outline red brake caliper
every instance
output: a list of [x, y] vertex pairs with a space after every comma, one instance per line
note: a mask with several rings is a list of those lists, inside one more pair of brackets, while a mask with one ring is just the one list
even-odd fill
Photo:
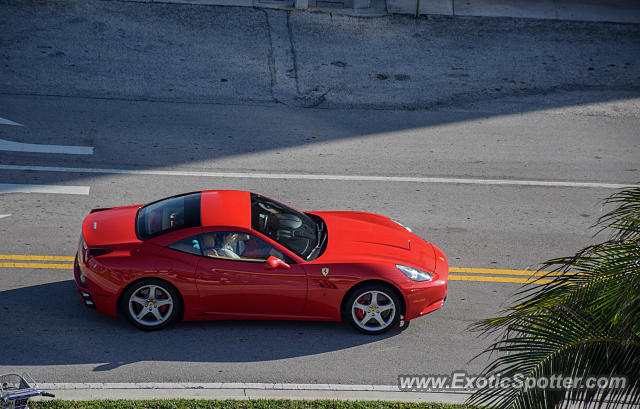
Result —
[[[362, 320], [364, 317], [364, 311], [359, 308], [357, 308], [356, 311], [356, 315], [359, 320]], [[364, 297], [361, 297], [357, 302], [361, 304], [365, 303], [364, 302]]]
[[[162, 314], [164, 315], [165, 314], [169, 307], [168, 305], [164, 305], [159, 308], [159, 309], [161, 313]], [[161, 294], [161, 298], [160, 296], [159, 299], [165, 299], [169, 298], [164, 294]]]

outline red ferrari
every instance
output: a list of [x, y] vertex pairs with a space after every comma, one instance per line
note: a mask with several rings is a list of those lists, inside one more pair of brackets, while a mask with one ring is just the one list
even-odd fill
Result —
[[386, 217], [370, 213], [341, 211], [301, 212], [269, 198], [245, 191], [223, 191], [218, 190], [183, 194], [147, 204], [94, 210], [85, 218], [74, 269], [75, 281], [84, 304], [110, 316], [125, 315], [136, 326], [145, 330], [160, 329], [177, 320], [257, 319], [337, 321], [346, 320], [363, 333], [378, 334], [398, 326], [401, 320], [408, 321], [438, 309], [445, 303], [447, 294], [448, 264], [445, 255], [435, 246], [412, 233], [411, 229]]

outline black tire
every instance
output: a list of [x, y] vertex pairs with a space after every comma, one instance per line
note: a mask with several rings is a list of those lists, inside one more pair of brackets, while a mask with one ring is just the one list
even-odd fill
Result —
[[[400, 323], [402, 305], [396, 290], [389, 286], [375, 283], [360, 286], [353, 290], [348, 296], [344, 304], [343, 319], [351, 323], [356, 329], [365, 334], [374, 335], [383, 333], [392, 329], [398, 328]], [[370, 312], [370, 319], [364, 321], [364, 326], [359, 318], [358, 313], [353, 310], [362, 310], [363, 316]], [[378, 293], [376, 303], [372, 305], [368, 303], [372, 299], [367, 295], [374, 292]], [[357, 300], [360, 304], [366, 307], [371, 306], [373, 311], [367, 311], [354, 307]], [[393, 303], [393, 315], [387, 312], [388, 310], [380, 312], [378, 307], [384, 308]], [[376, 317], [376, 312], [385, 323], [385, 327], [380, 323]]]
[[[175, 322], [182, 313], [182, 300], [179, 293], [175, 287], [169, 283], [165, 281], [153, 278], [147, 278], [136, 282], [125, 290], [121, 298], [121, 311], [134, 326], [147, 331], [158, 330], [166, 327]], [[143, 307], [142, 303], [132, 300], [133, 295], [140, 299], [144, 299], [146, 293], [147, 305]], [[166, 301], [171, 301], [170, 308], [166, 308], [168, 304], [160, 306], [155, 305]], [[148, 309], [147, 313], [138, 318], [134, 314], [143, 314], [142, 309]], [[150, 292], [155, 286], [154, 294], [152, 297]]]

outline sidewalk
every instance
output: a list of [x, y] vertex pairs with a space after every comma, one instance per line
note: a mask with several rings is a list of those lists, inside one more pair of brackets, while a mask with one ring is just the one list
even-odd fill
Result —
[[353, 385], [331, 384], [275, 384], [253, 383], [91, 383], [44, 383], [38, 385], [42, 389], [55, 394], [57, 399], [68, 400], [127, 399], [136, 400], [159, 399], [236, 399], [240, 400], [255, 399], [330, 400], [370, 400], [412, 402], [424, 402], [463, 403], [471, 393], [422, 392], [402, 391], [395, 385]]
[[562, 20], [611, 22], [628, 23], [640, 23], [640, 2], [632, 0], [387, 0], [387, 8], [390, 13], [407, 14], [415, 14], [416, 1], [420, 3], [420, 14], [437, 14], [463, 16], [507, 17]]
[[471, 16], [502, 17], [582, 21], [628, 23], [640, 23], [640, 2], [635, 0], [126, 0], [138, 2], [177, 3], [196, 5], [239, 6], [244, 7], [272, 8], [289, 10], [296, 9], [325, 12], [364, 17], [371, 17], [392, 14], [404, 14], [415, 15], [417, 10], [422, 15]]

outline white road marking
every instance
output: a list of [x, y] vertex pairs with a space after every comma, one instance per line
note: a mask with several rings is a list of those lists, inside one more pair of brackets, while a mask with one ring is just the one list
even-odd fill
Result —
[[283, 179], [316, 180], [394, 182], [453, 184], [486, 185], [513, 186], [554, 187], [589, 188], [619, 189], [630, 187], [640, 187], [638, 184], [605, 183], [599, 182], [558, 181], [530, 180], [489, 179], [434, 177], [413, 177], [391, 176], [311, 174], [272, 173], [191, 171], [171, 170], [146, 170], [95, 168], [83, 168], [11, 165], [0, 165], [0, 170], [25, 170], [72, 173], [122, 174], [141, 175], [203, 177], [263, 179]]
[[33, 144], [17, 142], [0, 139], [0, 150], [5, 151], [41, 153], [63, 154], [86, 155], [93, 155], [94, 147], [82, 146], [54, 145], [40, 144]]
[[[92, 155], [94, 148], [86, 146], [49, 145], [45, 144], [33, 144], [17, 142], [0, 139], [0, 150], [5, 151], [40, 153], [69, 154], [86, 155]], [[6, 125], [23, 126], [22, 124], [0, 117], [0, 125]]]
[[23, 125], [13, 121], [0, 117], [0, 125], [8, 125], [19, 126], [23, 126]]
[[11, 216], [11, 214], [1, 214], [0, 217], [0, 219], [6, 218]]
[[0, 194], [13, 193], [38, 193], [61, 194], [89, 195], [90, 187], [88, 186], [78, 186], [56, 185], [43, 185], [21, 184], [0, 184]]

